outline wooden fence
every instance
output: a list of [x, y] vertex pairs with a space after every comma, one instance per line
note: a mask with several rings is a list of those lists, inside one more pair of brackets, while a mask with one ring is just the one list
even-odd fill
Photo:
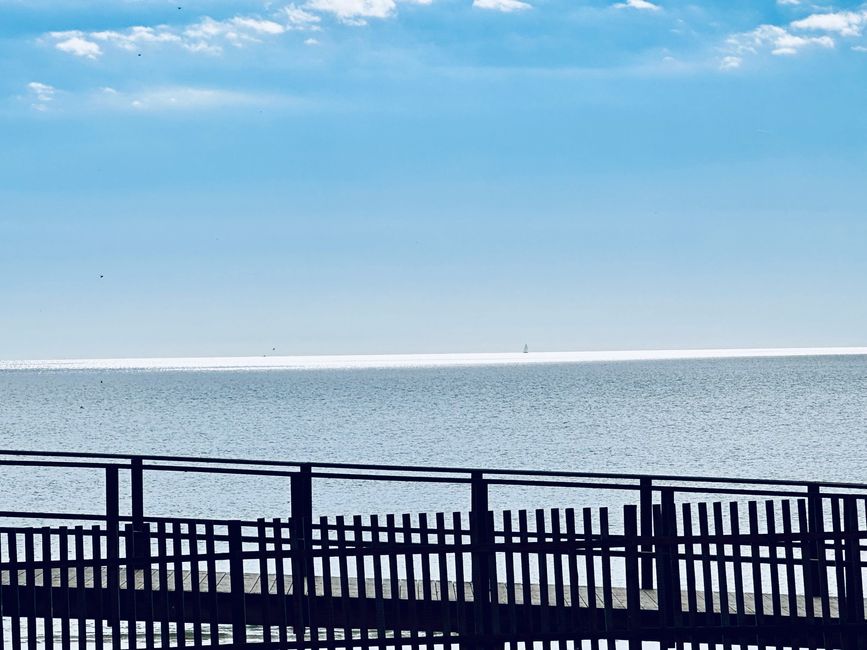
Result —
[[[638, 493], [649, 481], [658, 497], [611, 512], [605, 508], [491, 511], [486, 497], [492, 471], [469, 473], [470, 505], [468, 512], [313, 518], [313, 468], [306, 464], [288, 474], [292, 492], [292, 518], [251, 521], [146, 517], [134, 502], [130, 517], [119, 515], [118, 471], [131, 471], [134, 497], [141, 484], [142, 459], [132, 459], [128, 466], [105, 464], [106, 514], [0, 513], [4, 516], [40, 518], [33, 526], [0, 527], [0, 646], [14, 648], [152, 648], [181, 647], [322, 648], [569, 647], [658, 642], [666, 646], [708, 644], [746, 647], [867, 648], [864, 590], [867, 493], [851, 486], [811, 485], [792, 495], [794, 485], [752, 488], [766, 498], [746, 500], [745, 481], [722, 488], [696, 488], [691, 479], [675, 487], [670, 477], [637, 477]], [[735, 494], [739, 500], [698, 499], [715, 490]], [[58, 462], [70, 467], [93, 461], [20, 461], [16, 463]], [[540, 478], [508, 479], [538, 483]]]

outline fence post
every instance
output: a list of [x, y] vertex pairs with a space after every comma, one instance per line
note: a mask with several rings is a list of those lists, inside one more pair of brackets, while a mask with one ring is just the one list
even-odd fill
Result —
[[[643, 538], [648, 539], [653, 535], [653, 492], [652, 479], [644, 476], [640, 481], [640, 533]], [[641, 589], [653, 589], [654, 584], [653, 575], [653, 545], [649, 542], [641, 545]]]
[[481, 472], [471, 472], [471, 498], [470, 529], [472, 549], [472, 575], [474, 602], [474, 632], [479, 644], [475, 647], [486, 648], [490, 645], [485, 638], [490, 631], [491, 605], [491, 564], [493, 560], [493, 531], [490, 525], [488, 489], [488, 485]]
[[106, 550], [108, 606], [107, 616], [112, 632], [112, 638], [119, 638], [120, 634], [119, 605], [119, 571], [120, 567], [119, 528], [119, 481], [118, 466], [105, 466], [106, 512]]
[[804, 550], [804, 558], [808, 563], [810, 574], [810, 579], [807, 584], [811, 584], [817, 593], [807, 595], [815, 597], [824, 595], [827, 591], [826, 585], [827, 577], [820, 569], [819, 557], [826, 552], [823, 538], [824, 532], [824, 511], [822, 498], [819, 484], [810, 483], [807, 490], [808, 531], [813, 537]]
[[[676, 511], [674, 499], [674, 490], [666, 487], [662, 492], [661, 505], [657, 507], [657, 539], [654, 544], [657, 563], [657, 590], [661, 622], [664, 627], [674, 627], [680, 624], [681, 604], [678, 549], [676, 534]], [[663, 541], [657, 541], [661, 537]]]
[[141, 566], [145, 564], [143, 560], [150, 558], [150, 541], [149, 528], [144, 521], [143, 470], [143, 462], [141, 457], [132, 457], [130, 467], [131, 501], [131, 513], [134, 542], [134, 556], [137, 561], [137, 565]]
[[[305, 628], [310, 617], [308, 611], [310, 600], [304, 598], [308, 558], [307, 549], [311, 546], [312, 526], [312, 468], [310, 464], [301, 464], [297, 473], [293, 473], [290, 478], [290, 549], [293, 597], [300, 606], [295, 609], [301, 612], [303, 620], [296, 622], [296, 637], [303, 640]], [[311, 582], [310, 588], [311, 594], [313, 586]]]
[[232, 639], [234, 644], [246, 644], [245, 582], [244, 577], [243, 544], [241, 521], [231, 521], [228, 523], [230, 584], [232, 615]]
[[635, 505], [624, 505], [624, 539], [627, 618], [626, 626], [629, 634], [629, 650], [640, 650], [641, 646], [640, 640], [634, 636], [640, 625], [640, 594], [638, 546], [638, 519]]

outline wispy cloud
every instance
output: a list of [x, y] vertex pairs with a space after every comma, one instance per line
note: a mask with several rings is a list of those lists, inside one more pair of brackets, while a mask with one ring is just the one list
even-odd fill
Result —
[[618, 9], [632, 9], [644, 11], [660, 11], [661, 7], [658, 5], [653, 3], [648, 0], [626, 0], [623, 2], [617, 3], [613, 6]]
[[719, 66], [721, 70], [733, 70], [741, 67], [743, 60], [741, 57], [732, 55], [722, 57]]
[[749, 53], [757, 53], [768, 50], [774, 55], [793, 55], [808, 47], [832, 48], [836, 45], [834, 40], [828, 36], [807, 37], [793, 34], [785, 28], [774, 25], [764, 24], [751, 31], [731, 36], [726, 40], [734, 55]]
[[493, 10], [508, 13], [527, 10], [532, 8], [531, 4], [518, 0], [473, 0], [473, 6], [480, 9]]
[[[720, 61], [720, 69], [729, 70], [740, 66], [745, 55], [766, 52], [778, 56], [792, 56], [808, 49], [830, 49], [835, 47], [838, 39], [862, 37], [867, 21], [867, 10], [856, 11], [829, 11], [811, 14], [805, 17], [792, 21], [785, 26], [764, 24], [750, 31], [731, 35], [726, 40], [726, 52]], [[799, 4], [798, 0], [777, 0], [781, 4]], [[860, 44], [851, 48], [856, 51]]]
[[225, 46], [242, 47], [247, 44], [261, 42], [266, 38], [278, 36], [289, 31], [314, 31], [319, 29], [320, 17], [292, 3], [283, 7], [272, 16], [265, 18], [258, 16], [237, 16], [222, 20], [217, 20], [207, 16], [190, 25], [180, 27], [167, 25], [147, 26], [135, 26], [118, 30], [87, 31], [77, 30], [50, 32], [41, 40], [52, 42], [57, 50], [82, 58], [95, 59], [100, 57], [111, 47], [126, 51], [137, 51], [147, 47], [178, 46], [191, 52], [216, 54], [222, 52]]
[[40, 82], [34, 82], [27, 83], [27, 88], [28, 94], [32, 100], [31, 107], [35, 110], [42, 112], [46, 111], [50, 102], [54, 101], [56, 90], [53, 86]]

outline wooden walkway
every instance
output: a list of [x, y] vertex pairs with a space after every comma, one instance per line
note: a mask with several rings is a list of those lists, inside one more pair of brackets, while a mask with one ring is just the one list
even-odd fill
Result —
[[[375, 580], [366, 579], [363, 592], [357, 578], [347, 578], [346, 593], [342, 592], [343, 580], [333, 577], [329, 593], [332, 598], [362, 599], [378, 592]], [[708, 610], [704, 594], [696, 594], [695, 603], [691, 603], [688, 591], [681, 591], [681, 608], [683, 612], [721, 612], [720, 592], [711, 592], [712, 607]], [[515, 583], [510, 600], [509, 584], [497, 583], [497, 603], [503, 606], [513, 602], [518, 606], [525, 605], [523, 583]], [[433, 602], [443, 601], [440, 584], [429, 585], [430, 593], [426, 594], [425, 583], [417, 580], [414, 584], [414, 600], [422, 604], [426, 598]], [[458, 583], [449, 581], [446, 601], [471, 603], [475, 601], [472, 582], [465, 582], [462, 598], [458, 594]], [[51, 583], [55, 589], [69, 584], [70, 599], [74, 601], [77, 597], [75, 591], [80, 588], [76, 569], [68, 569], [66, 582], [62, 581], [58, 571], [54, 571]], [[641, 589], [640, 594], [640, 609], [646, 611], [659, 611], [659, 597], [657, 589]], [[259, 573], [244, 574], [244, 591], [246, 595], [262, 595], [263, 589]], [[612, 607], [618, 610], [627, 610], [627, 590], [622, 587], [611, 587]], [[217, 593], [231, 594], [231, 580], [229, 572], [217, 572], [214, 581]], [[85, 591], [96, 587], [96, 571], [87, 567], [82, 573]], [[743, 596], [745, 615], [754, 616], [756, 612], [755, 595], [746, 592]], [[543, 601], [540, 584], [531, 584], [529, 605], [540, 606]], [[582, 584], [577, 590], [579, 609], [589, 609], [589, 589]], [[787, 617], [792, 615], [788, 594], [782, 594], [777, 604], [781, 615]], [[796, 617], [807, 617], [807, 605], [805, 596], [799, 593], [796, 597]], [[401, 578], [398, 582], [397, 599], [409, 601], [408, 581]], [[728, 592], [726, 600], [729, 613], [735, 616], [738, 612], [736, 592]], [[378, 588], [386, 601], [394, 598], [391, 581], [383, 581]], [[151, 591], [155, 593], [163, 591], [158, 570], [151, 570]], [[191, 571], [184, 571], [182, 575], [183, 592], [193, 593]], [[832, 597], [828, 599], [830, 617], [837, 619], [840, 615], [837, 598]], [[605, 589], [596, 587], [595, 607], [601, 609], [605, 608]], [[167, 571], [165, 589], [170, 592], [176, 591], [175, 571]], [[144, 571], [138, 569], [135, 573], [135, 589], [142, 592], [145, 588]], [[327, 592], [323, 577], [317, 576], [315, 580], [315, 595], [321, 597]], [[292, 575], [284, 575], [283, 582], [286, 596], [294, 596]], [[208, 594], [209, 576], [200, 574], [198, 594]], [[771, 595], [763, 595], [763, 611], [774, 612], [775, 602]], [[45, 587], [44, 571], [34, 571], [34, 586]], [[277, 577], [269, 578], [268, 595], [278, 596]], [[25, 571], [18, 571], [18, 585], [21, 589], [28, 587], [28, 577]], [[563, 594], [563, 605], [568, 608], [573, 607], [571, 591], [567, 586]], [[553, 586], [549, 586], [546, 603], [557, 603], [557, 593]], [[813, 599], [813, 612], [822, 612], [822, 599], [818, 597]], [[0, 577], [4, 586], [10, 585], [9, 571], [3, 571]], [[119, 589], [126, 590], [130, 587], [126, 576], [119, 579]], [[108, 571], [103, 568], [99, 585], [107, 585]]]

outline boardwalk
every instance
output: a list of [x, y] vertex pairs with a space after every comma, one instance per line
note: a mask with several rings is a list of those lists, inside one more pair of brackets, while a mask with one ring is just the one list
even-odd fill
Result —
[[[254, 461], [7, 454], [0, 463], [103, 469], [105, 511], [72, 516], [47, 513], [1, 513], [34, 525], [0, 527], [0, 603], [4, 647], [232, 647], [319, 648], [439, 647], [496, 648], [518, 645], [624, 641], [637, 648], [646, 640], [670, 646], [687, 643], [823, 648], [863, 648], [867, 639], [864, 556], [867, 533], [867, 488], [853, 485], [591, 474], [315, 465]], [[285, 476], [291, 490], [288, 518], [255, 521], [159, 518], [145, 516], [141, 486], [144, 471], [210, 471]], [[469, 507], [466, 512], [335, 517], [314, 516], [315, 480], [404, 480], [408, 478], [466, 484]], [[605, 508], [492, 511], [487, 504], [488, 487], [499, 484], [557, 486], [566, 489], [634, 489], [636, 500], [614, 513]], [[128, 471], [132, 490], [131, 516], [120, 516], [119, 473]]]

